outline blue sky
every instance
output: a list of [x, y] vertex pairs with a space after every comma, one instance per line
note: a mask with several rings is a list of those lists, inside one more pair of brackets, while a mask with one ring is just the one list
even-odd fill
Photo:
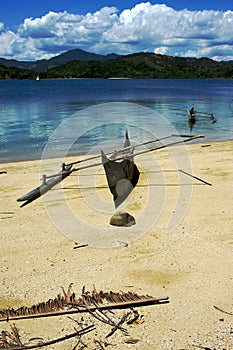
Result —
[[0, 23], [0, 57], [11, 59], [26, 60], [48, 59], [70, 49], [79, 48], [91, 52], [106, 54], [113, 52], [120, 54], [127, 54], [136, 52], [147, 51], [175, 56], [194, 57], [209, 57], [216, 60], [233, 60], [233, 0], [171, 0], [144, 2], [129, 0], [30, 0], [1, 0]]

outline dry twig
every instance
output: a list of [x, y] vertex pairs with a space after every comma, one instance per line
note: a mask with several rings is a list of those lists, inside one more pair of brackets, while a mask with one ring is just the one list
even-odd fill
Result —
[[231, 312], [229, 312], [219, 308], [220, 307], [214, 306], [214, 308], [221, 312], [222, 312], [229, 315], [233, 315], [233, 313]]
[[50, 341], [44, 342], [39, 343], [34, 345], [25, 345], [21, 342], [17, 328], [15, 326], [11, 327], [12, 329], [12, 333], [10, 333], [6, 331], [2, 331], [2, 334], [0, 338], [0, 349], [19, 350], [26, 350], [39, 348], [51, 345], [60, 342], [79, 336], [83, 335], [95, 329], [94, 325], [90, 325], [85, 328], [59, 338], [54, 339]]
[[127, 333], [127, 331], [123, 328], [121, 327], [128, 317], [130, 313], [130, 312], [124, 315], [123, 316], [120, 320], [114, 327], [111, 331], [111, 332], [108, 333], [106, 337], [107, 338], [113, 335], [117, 329], [118, 329], [122, 330], [126, 335]]
[[195, 344], [192, 344], [192, 346], [206, 350], [213, 350], [211, 348], [199, 345]]

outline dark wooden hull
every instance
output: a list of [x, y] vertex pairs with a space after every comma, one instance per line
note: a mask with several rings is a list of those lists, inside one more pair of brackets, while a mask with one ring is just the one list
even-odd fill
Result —
[[63, 171], [62, 173], [57, 176], [47, 181], [46, 181], [36, 188], [17, 199], [18, 202], [25, 202], [20, 206], [22, 207], [30, 203], [41, 196], [47, 192], [64, 179], [72, 173], [72, 171]]

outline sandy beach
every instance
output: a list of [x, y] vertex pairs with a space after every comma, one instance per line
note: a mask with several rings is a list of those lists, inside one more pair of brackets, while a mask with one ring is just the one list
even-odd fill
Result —
[[[196, 349], [201, 346], [215, 350], [233, 350], [233, 316], [219, 311], [214, 306], [233, 313], [233, 227], [232, 206], [233, 172], [232, 158], [233, 154], [233, 141], [185, 145], [185, 163], [179, 161], [180, 145], [175, 149], [173, 156], [166, 150], [156, 151], [154, 155], [142, 156], [138, 162], [141, 173], [139, 182], [126, 202], [124, 209], [136, 218], [134, 227], [115, 228], [109, 224], [110, 218], [115, 211], [102, 166], [86, 171], [79, 176], [73, 175], [64, 180], [61, 188], [56, 188], [22, 209], [16, 199], [38, 186], [41, 176], [41, 161], [33, 161], [2, 164], [0, 170], [8, 172], [0, 175], [1, 191], [0, 211], [1, 231], [0, 258], [0, 309], [25, 305], [29, 306], [53, 298], [73, 282], [73, 291], [81, 296], [82, 286], [91, 291], [94, 284], [97, 290], [133, 292], [158, 297], [169, 296], [169, 303], [136, 308], [142, 321], [134, 325], [125, 325], [128, 335], [118, 330], [108, 340], [108, 349], [167, 349], [181, 350]], [[74, 314], [71, 319], [66, 315], [39, 319], [0, 322], [0, 330], [10, 330], [10, 324], [15, 323], [24, 342], [31, 338], [42, 337], [44, 342], [73, 332], [78, 322], [95, 323], [96, 329], [81, 338], [88, 349], [102, 349], [97, 341], [105, 341], [105, 335], [112, 329], [107, 325], [103, 325], [88, 314]], [[76, 337], [47, 347], [47, 349], [73, 349], [78, 341]], [[63, 201], [75, 219], [76, 223], [64, 216]], [[121, 317], [126, 310], [116, 310], [114, 317]], [[129, 344], [124, 341], [130, 338], [136, 339], [135, 344]], [[191, 173], [197, 178], [181, 173], [178, 169]], [[69, 235], [60, 229], [63, 223]], [[170, 223], [174, 229], [170, 232], [166, 231]], [[83, 244], [89, 244], [76, 250], [75, 246]], [[111, 238], [112, 233], [117, 236], [115, 241]], [[55, 165], [60, 163], [56, 160], [52, 160]], [[82, 349], [81, 342], [76, 349]], [[98, 231], [101, 236], [98, 242]]]

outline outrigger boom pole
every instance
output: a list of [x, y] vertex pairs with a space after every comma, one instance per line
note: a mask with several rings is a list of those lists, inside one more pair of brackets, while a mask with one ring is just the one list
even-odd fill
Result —
[[[73, 165], [100, 158], [100, 155], [94, 156], [75, 162], [67, 164], [63, 164], [62, 171], [56, 174], [48, 176], [44, 175], [42, 184], [36, 188], [24, 195], [16, 200], [20, 202], [24, 202], [20, 207], [25, 206], [41, 196], [46, 193], [56, 185], [74, 172], [102, 165], [102, 162], [94, 163], [95, 164], [86, 165], [71, 169]], [[154, 140], [141, 143], [134, 146], [130, 146], [113, 152], [117, 153], [124, 153], [135, 148], [145, 145], [153, 143], [172, 137], [178, 137], [187, 138], [184, 140], [180, 140], [164, 145], [144, 150], [134, 153], [134, 157], [145, 153], [155, 151], [170, 146], [176, 145], [185, 142], [191, 141], [198, 138], [204, 138], [204, 135], [180, 135], [172, 134], [172, 135], [164, 137], [160, 139], [156, 139]], [[113, 160], [121, 160], [123, 156], [118, 156]], [[106, 154], [108, 155], [114, 153], [111, 152]]]

